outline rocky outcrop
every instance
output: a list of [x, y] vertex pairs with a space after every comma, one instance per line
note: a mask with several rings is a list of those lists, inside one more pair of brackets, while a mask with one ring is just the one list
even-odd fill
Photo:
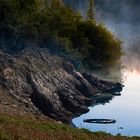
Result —
[[57, 56], [53, 56], [49, 54], [47, 48], [29, 48], [15, 54], [11, 54], [7, 53], [2, 50], [0, 52], [0, 92], [4, 98], [8, 99], [8, 106], [11, 108], [7, 111], [11, 111], [12, 105], [18, 109], [16, 110], [26, 113], [31, 113], [37, 115], [46, 115], [57, 120], [68, 123], [73, 117], [79, 115], [88, 111], [88, 106], [95, 103], [90, 97], [95, 94], [101, 92], [113, 89], [112, 91], [116, 91], [114, 89], [122, 87], [120, 85], [100, 80], [89, 74], [85, 73], [80, 73], [75, 70], [72, 64]]
[[114, 83], [107, 81], [99, 79], [96, 77], [88, 73], [84, 73], [82, 74], [85, 79], [91, 84], [93, 85], [102, 93], [108, 92], [109, 93], [113, 93], [122, 91], [122, 88], [125, 86], [121, 84], [117, 82], [118, 83]]

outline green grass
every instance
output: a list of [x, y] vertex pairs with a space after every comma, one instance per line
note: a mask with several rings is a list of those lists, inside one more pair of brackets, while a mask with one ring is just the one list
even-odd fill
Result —
[[61, 124], [51, 119], [44, 117], [46, 118], [36, 118], [32, 116], [17, 116], [5, 114], [0, 114], [0, 140], [140, 140], [140, 138], [138, 137], [126, 137], [118, 135], [117, 136], [113, 136], [110, 134], [109, 134], [102, 132], [95, 132], [95, 133], [88, 131], [90, 130], [82, 129], [76, 129], [69, 126], [70, 125]]

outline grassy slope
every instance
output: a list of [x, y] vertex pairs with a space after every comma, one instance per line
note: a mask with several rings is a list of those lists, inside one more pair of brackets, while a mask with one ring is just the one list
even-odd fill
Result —
[[0, 140], [140, 140], [140, 138], [136, 137], [132, 137], [132, 138], [117, 136], [113, 137], [112, 135], [101, 132], [95, 133], [90, 132], [87, 130], [83, 129], [79, 129], [71, 128], [71, 127], [67, 125], [61, 124], [52, 120], [48, 118], [36, 118], [29, 116], [16, 116], [5, 114], [0, 114]]

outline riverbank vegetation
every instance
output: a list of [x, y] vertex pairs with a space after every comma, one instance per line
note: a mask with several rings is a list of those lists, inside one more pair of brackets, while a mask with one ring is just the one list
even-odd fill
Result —
[[25, 116], [20, 116], [4, 114], [0, 113], [0, 140], [140, 140], [140, 138], [138, 137], [126, 137], [118, 135], [114, 136], [113, 135], [102, 132], [96, 132], [94, 133], [84, 129], [73, 128], [67, 125], [62, 124], [59, 122], [54, 121], [46, 117], [44, 118], [36, 118], [32, 116], [23, 115]]
[[[97, 24], [95, 20], [95, 14], [93, 8], [94, 3], [90, 0], [89, 7], [87, 12], [88, 16], [87, 20], [83, 19], [80, 13], [76, 13], [69, 7], [65, 6], [61, 0], [51, 0], [50, 2], [41, 0], [0, 0], [0, 15], [1, 13], [0, 19], [1, 47], [6, 46], [7, 43], [8, 49], [17, 50], [22, 48], [26, 46], [26, 42], [31, 40], [37, 43], [41, 46], [45, 46], [45, 44], [50, 44], [47, 46], [51, 46], [50, 40], [56, 43], [55, 47], [61, 49], [79, 59], [82, 63], [92, 67], [95, 64], [99, 64], [114, 63], [119, 60], [122, 54], [121, 48], [121, 44], [120, 40], [115, 37], [104, 25]], [[7, 40], [4, 42], [4, 38]]]

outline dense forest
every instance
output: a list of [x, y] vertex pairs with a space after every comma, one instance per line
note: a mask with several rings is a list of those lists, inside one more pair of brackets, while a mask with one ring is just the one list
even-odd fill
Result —
[[79, 12], [74, 12], [71, 8], [67, 6], [60, 0], [42, 1], [44, 0], [0, 0], [0, 47], [4, 49], [12, 50], [20, 50], [25, 47], [27, 47], [27, 42], [31, 41], [35, 43], [35, 46], [47, 47], [51, 49], [53, 42], [55, 42], [55, 47], [64, 51], [70, 54], [78, 59], [85, 65], [91, 67], [96, 64], [108, 64], [117, 62], [120, 58], [122, 54], [121, 45], [121, 41], [115, 37], [112, 33], [108, 31], [104, 25], [96, 23], [95, 18], [94, 1], [90, 0], [89, 1], [87, 13], [87, 19], [84, 19]]

